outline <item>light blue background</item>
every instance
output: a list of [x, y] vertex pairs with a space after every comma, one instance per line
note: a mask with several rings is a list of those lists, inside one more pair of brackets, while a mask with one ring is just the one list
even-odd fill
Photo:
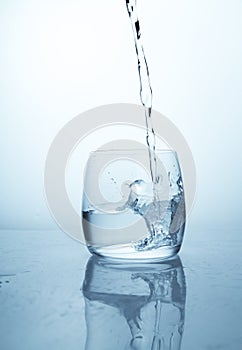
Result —
[[[124, 0], [86, 1], [78, 0], [60, 1], [54, 0], [34, 1], [28, 0], [16, 1], [0, 1], [0, 106], [1, 116], [0, 145], [1, 152], [0, 213], [0, 229], [56, 229], [55, 224], [46, 206], [43, 187], [43, 174], [46, 155], [52, 140], [64, 124], [81, 112], [100, 105], [119, 102], [139, 103], [139, 85], [132, 34]], [[242, 176], [241, 154], [242, 106], [242, 20], [242, 2], [238, 0], [170, 1], [156, 0], [140, 1], [139, 8], [144, 44], [150, 69], [154, 98], [154, 108], [171, 119], [183, 133], [193, 152], [198, 176], [196, 202], [189, 222], [200, 227], [205, 236], [207, 227], [221, 229], [240, 229], [242, 210], [242, 188], [240, 183]]]

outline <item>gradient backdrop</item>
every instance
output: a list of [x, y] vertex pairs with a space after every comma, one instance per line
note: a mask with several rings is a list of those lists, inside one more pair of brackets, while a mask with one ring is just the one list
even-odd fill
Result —
[[[0, 1], [0, 108], [1, 118], [0, 141], [1, 162], [0, 185], [0, 229], [53, 229], [57, 227], [46, 206], [43, 187], [43, 173], [46, 154], [53, 139], [66, 122], [85, 110], [105, 104], [121, 102], [139, 103], [139, 84], [133, 38], [124, 0], [84, 1], [36, 0]], [[197, 170], [197, 192], [195, 205], [189, 221], [190, 227], [200, 227], [201, 234], [206, 236], [206, 229], [212, 227], [229, 234], [231, 228], [240, 229], [242, 218], [242, 164], [241, 160], [242, 140], [241, 136], [242, 126], [242, 0], [193, 0], [187, 1], [139, 0], [139, 9], [144, 46], [149, 65], [154, 96], [154, 108], [171, 119], [183, 133], [193, 152]], [[79, 192], [70, 187], [70, 193], [75, 193], [79, 199]], [[133, 132], [134, 138], [142, 138], [137, 129], [137, 135]], [[103, 136], [100, 132], [99, 141], [103, 144]], [[83, 150], [87, 151], [87, 143]]]

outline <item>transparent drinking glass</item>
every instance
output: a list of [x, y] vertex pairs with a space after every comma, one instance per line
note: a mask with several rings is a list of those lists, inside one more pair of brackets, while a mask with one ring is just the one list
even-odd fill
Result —
[[151, 178], [149, 153], [146, 148], [142, 149], [100, 150], [90, 153], [85, 172], [82, 208], [82, 221], [84, 234], [87, 246], [90, 252], [105, 257], [115, 259], [135, 259], [144, 260], [149, 259], [154, 260], [168, 258], [178, 253], [182, 243], [185, 226], [185, 207], [184, 192], [181, 172], [176, 152], [172, 150], [156, 150], [155, 186]]

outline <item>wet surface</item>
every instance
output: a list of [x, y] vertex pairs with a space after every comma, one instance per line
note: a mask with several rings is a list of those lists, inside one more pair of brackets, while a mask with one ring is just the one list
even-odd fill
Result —
[[187, 235], [179, 258], [160, 264], [117, 266], [105, 263], [101, 260], [92, 258], [84, 247], [60, 232], [34, 232], [0, 231], [0, 328], [1, 350], [21, 349], [43, 349], [49, 346], [53, 349], [104, 350], [112, 349], [121, 350], [131, 349], [211, 350], [215, 349], [238, 350], [242, 347], [241, 321], [242, 317], [242, 263], [241, 248], [242, 240], [238, 231], [231, 232], [229, 237], [221, 242], [218, 238], [222, 232], [216, 231], [206, 232], [206, 237], [211, 237], [209, 241], [203, 239], [203, 233], [190, 230]]

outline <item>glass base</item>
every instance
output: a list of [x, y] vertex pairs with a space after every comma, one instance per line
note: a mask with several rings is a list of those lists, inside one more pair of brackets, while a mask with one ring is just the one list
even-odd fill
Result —
[[135, 250], [130, 244], [121, 244], [119, 245], [108, 246], [96, 247], [92, 246], [88, 246], [89, 251], [93, 254], [104, 257], [109, 259], [120, 260], [126, 259], [127, 260], [150, 261], [157, 261], [167, 259], [172, 257], [178, 253], [180, 249], [181, 245], [177, 245], [172, 247], [168, 246], [163, 246], [155, 249], [139, 251]]

